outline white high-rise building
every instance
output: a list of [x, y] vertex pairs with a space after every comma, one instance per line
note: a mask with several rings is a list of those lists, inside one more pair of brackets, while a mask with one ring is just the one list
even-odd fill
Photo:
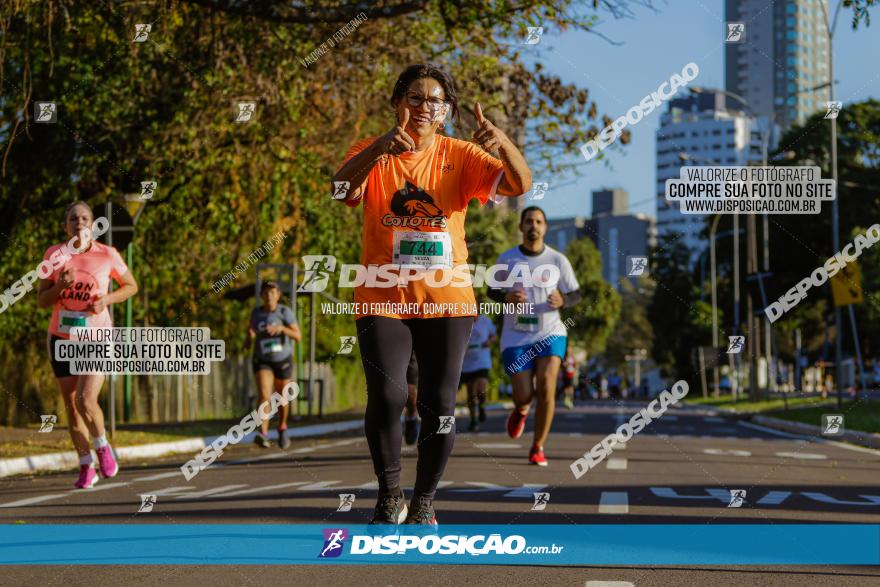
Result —
[[767, 120], [756, 122], [741, 110], [727, 110], [727, 103], [734, 108], [740, 105], [719, 91], [705, 90], [700, 93], [670, 100], [667, 111], [662, 114], [656, 137], [657, 193], [657, 244], [661, 246], [665, 235], [675, 235], [677, 241], [692, 249], [692, 261], [709, 245], [706, 237], [702, 235], [706, 224], [705, 215], [680, 213], [679, 204], [669, 204], [665, 198], [665, 183], [667, 179], [680, 178], [680, 168], [685, 165], [705, 166], [709, 165], [744, 166], [750, 162], [759, 163], [761, 159], [762, 133], [766, 126]]

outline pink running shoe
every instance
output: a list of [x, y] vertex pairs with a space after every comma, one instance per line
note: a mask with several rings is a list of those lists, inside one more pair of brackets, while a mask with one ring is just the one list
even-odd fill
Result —
[[85, 489], [93, 487], [99, 481], [98, 475], [95, 469], [92, 465], [80, 465], [80, 473], [78, 481], [75, 483], [75, 487], [79, 489]]
[[96, 449], [101, 476], [104, 478], [112, 478], [118, 473], [119, 467], [113, 455], [110, 445], [106, 445], [106, 446]]

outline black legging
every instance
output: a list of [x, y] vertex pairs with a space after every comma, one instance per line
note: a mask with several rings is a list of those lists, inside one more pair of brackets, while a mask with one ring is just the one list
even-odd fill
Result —
[[412, 351], [416, 354], [419, 371], [417, 408], [422, 421], [419, 437], [415, 494], [433, 497], [454, 445], [454, 429], [448, 434], [437, 434], [441, 416], [453, 416], [462, 363], [474, 321], [474, 317], [407, 319], [367, 316], [356, 320], [359, 345], [366, 378], [368, 397], [365, 418], [365, 429], [380, 492], [387, 492], [399, 487], [401, 468], [400, 457], [402, 432], [400, 418], [407, 396], [406, 372]]

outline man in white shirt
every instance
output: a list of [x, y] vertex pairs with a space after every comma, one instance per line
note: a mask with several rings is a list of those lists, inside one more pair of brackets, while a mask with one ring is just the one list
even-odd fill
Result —
[[[543, 446], [549, 433], [553, 418], [557, 378], [567, 345], [567, 330], [559, 315], [559, 308], [576, 304], [582, 298], [570, 261], [562, 254], [543, 243], [547, 228], [546, 216], [540, 208], [531, 205], [522, 211], [519, 228], [522, 234], [522, 244], [499, 255], [497, 263], [507, 266], [507, 272], [497, 272], [498, 280], [510, 282], [513, 275], [519, 281], [506, 288], [490, 288], [488, 294], [493, 301], [521, 305], [521, 313], [505, 313], [501, 339], [502, 358], [513, 387], [514, 408], [508, 419], [507, 432], [513, 438], [519, 438], [523, 432], [531, 401], [536, 398], [534, 439], [529, 456], [529, 463], [547, 467]], [[527, 274], [531, 278], [519, 279]]]

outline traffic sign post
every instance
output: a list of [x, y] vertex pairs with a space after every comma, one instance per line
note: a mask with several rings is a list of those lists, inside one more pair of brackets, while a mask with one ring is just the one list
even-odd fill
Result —
[[856, 261], [850, 262], [831, 278], [832, 297], [835, 307], [847, 306], [854, 340], [854, 346], [858, 363], [860, 388], [865, 388], [865, 377], [853, 305], [863, 303], [864, 299], [860, 267]]

